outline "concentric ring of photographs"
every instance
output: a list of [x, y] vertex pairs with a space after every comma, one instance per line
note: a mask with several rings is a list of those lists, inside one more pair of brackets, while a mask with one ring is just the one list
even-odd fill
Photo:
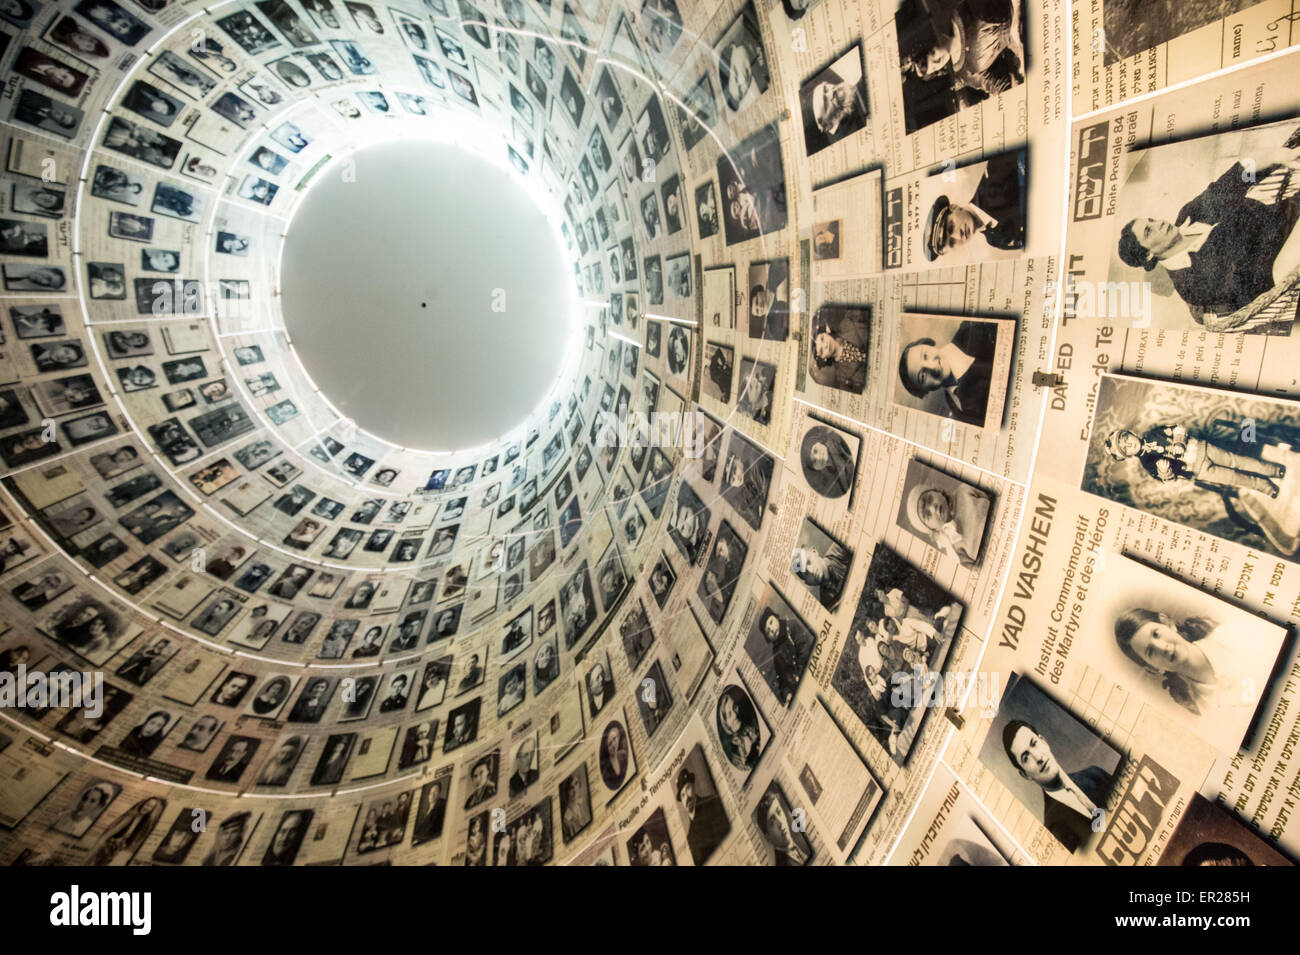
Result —
[[806, 153], [811, 156], [865, 128], [869, 110], [861, 44], [859, 40], [800, 86], [799, 96]]
[[1252, 395], [1240, 395], [1192, 386], [1107, 375], [1100, 382], [1081, 484], [1083, 490], [1183, 526], [1293, 561], [1300, 559], [1300, 452], [1297, 402]]
[[899, 527], [924, 541], [968, 570], [978, 569], [982, 562], [983, 548], [993, 507], [993, 497], [991, 493], [939, 470], [913, 457], [908, 461], [896, 523]]
[[1023, 4], [1009, 0], [903, 0], [894, 14], [905, 131], [908, 135], [1023, 84], [1027, 70], [1025, 13]]
[[1014, 354], [1016, 322], [1008, 319], [939, 316], [905, 313], [900, 317], [897, 373], [892, 391], [895, 405], [987, 430], [1001, 429]]
[[1015, 796], [1068, 852], [1076, 853], [1094, 837], [1094, 821], [1103, 817], [1124, 755], [1021, 674], [1012, 674], [979, 755], [980, 762]]
[[905, 764], [919, 733], [950, 647], [966, 608], [929, 577], [906, 562], [897, 552], [880, 542], [875, 547], [845, 644], [831, 679], [832, 687], [869, 732], [900, 766]]

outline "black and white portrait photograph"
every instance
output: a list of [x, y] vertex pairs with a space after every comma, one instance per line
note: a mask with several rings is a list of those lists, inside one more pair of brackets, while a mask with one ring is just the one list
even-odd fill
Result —
[[[15, 121], [42, 131], [52, 133], [66, 140], [71, 140], [78, 134], [84, 115], [83, 110], [54, 100], [28, 87], [20, 91], [10, 117]], [[111, 148], [118, 148], [106, 138], [105, 144]]]
[[1087, 724], [1052, 699], [1024, 675], [1012, 674], [978, 757], [983, 766], [1022, 803], [1067, 852], [1075, 853], [1089, 843], [1100, 829], [1094, 822], [1106, 816], [1108, 802], [1124, 755]]
[[677, 866], [676, 857], [673, 849], [663, 808], [659, 806], [650, 816], [632, 835], [626, 844], [629, 866]]
[[637, 693], [637, 705], [647, 737], [653, 737], [668, 716], [675, 702], [673, 692], [667, 681], [660, 661], [656, 659], [642, 676]]
[[971, 570], [980, 567], [985, 538], [993, 506], [993, 494], [914, 458], [908, 462], [896, 523], [899, 527], [925, 541], [964, 568]]
[[[748, 545], [727, 520], [721, 521], [697, 588], [697, 595], [709, 616], [717, 624], [721, 624], [731, 604], [748, 552]], [[654, 581], [652, 572], [651, 586], [653, 594]]]
[[825, 609], [833, 613], [838, 609], [852, 564], [852, 551], [810, 517], [804, 517], [791, 556], [791, 572]]
[[1013, 358], [1015, 321], [984, 318], [964, 318], [904, 313], [900, 318], [897, 374], [893, 390], [894, 401], [902, 408], [913, 409], [982, 429], [995, 430], [1002, 426]]
[[1300, 278], [1300, 234], [1296, 229], [1300, 208], [1293, 182], [1300, 159], [1300, 129], [1294, 119], [1126, 151], [1121, 160], [1118, 197], [1100, 220], [1110, 224], [1108, 278], [1114, 282], [1139, 282], [1149, 289], [1141, 302], [1131, 302], [1119, 319], [1122, 324], [1148, 322], [1159, 328], [1201, 328], [1216, 332], [1292, 333], [1295, 314], [1286, 294]]
[[701, 383], [702, 393], [723, 404], [731, 403], [733, 384], [735, 374], [735, 352], [733, 347], [716, 342], [706, 342], [704, 349], [704, 373]]
[[899, 766], [905, 764], [924, 720], [936, 682], [932, 675], [941, 672], [966, 607], [931, 578], [882, 542], [875, 546], [848, 633], [831, 680], [832, 688]]
[[865, 128], [869, 111], [861, 45], [859, 41], [823, 69], [807, 79], [800, 86], [799, 94], [805, 151], [810, 156]]
[[631, 745], [631, 738], [623, 722], [616, 719], [606, 724], [601, 731], [599, 739], [598, 761], [602, 780], [607, 790], [612, 793], [618, 793], [636, 772], [636, 766]]
[[721, 98], [733, 114], [741, 111], [759, 98], [770, 86], [771, 72], [763, 45], [756, 11], [752, 0], [742, 8], [740, 14], [724, 32], [715, 47], [718, 83]]
[[1019, 0], [903, 0], [894, 15], [898, 50], [905, 131], [908, 135], [1024, 83], [1027, 70], [1025, 12]]
[[753, 698], [736, 671], [732, 676], [732, 681], [722, 687], [718, 696], [711, 724], [733, 774], [743, 785], [748, 781], [772, 739], [771, 729], [755, 703]]
[[736, 410], [760, 425], [768, 425], [771, 420], [777, 372], [777, 366], [772, 363], [742, 356], [739, 368], [739, 374]]
[[722, 798], [706, 757], [703, 745], [698, 743], [689, 751], [673, 778], [673, 789], [678, 820], [686, 834], [686, 840], [694, 865], [704, 866], [731, 831], [731, 825]]
[[1294, 404], [1262, 396], [1232, 395], [1221, 390], [1115, 376], [1101, 377], [1081, 485], [1084, 490], [1154, 516], [1293, 561], [1300, 555], [1300, 513], [1297, 509], [1300, 457], [1293, 449], [1300, 446]]
[[788, 259], [751, 262], [747, 284], [748, 292], [748, 334], [750, 339], [764, 339], [774, 341], [785, 341], [789, 334], [790, 288]]
[[473, 742], [477, 737], [480, 711], [482, 702], [482, 698], [475, 698], [450, 710], [446, 717], [446, 734], [444, 742], [444, 753], [449, 753], [464, 745]]
[[722, 458], [721, 495], [751, 528], [757, 530], [761, 527], [775, 468], [774, 459], [754, 443], [743, 437], [739, 431], [733, 430], [729, 435], [726, 451]]
[[761, 128], [730, 153], [721, 155], [717, 161], [718, 184], [727, 245], [733, 245], [743, 241], [783, 229], [788, 221], [786, 189], [778, 128], [775, 124]]
[[1026, 247], [1029, 186], [1027, 150], [1022, 149], [997, 154], [987, 159], [956, 167], [941, 165], [920, 180], [916, 203], [925, 215], [919, 234], [911, 229], [907, 236], [908, 262], [920, 268], [923, 262], [939, 267], [1016, 258]]
[[694, 490], [683, 481], [678, 484], [677, 493], [670, 512], [668, 532], [689, 566], [693, 566], [700, 557], [707, 538], [711, 512]]
[[812, 339], [809, 357], [809, 375], [820, 385], [855, 394], [863, 394], [866, 385], [868, 358], [870, 347], [872, 312], [870, 306], [857, 306], [824, 304], [819, 306], [812, 320]]

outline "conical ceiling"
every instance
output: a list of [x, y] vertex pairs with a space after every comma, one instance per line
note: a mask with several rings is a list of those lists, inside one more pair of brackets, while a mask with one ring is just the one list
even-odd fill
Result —
[[[1191, 851], [1175, 800], [1242, 853], [1295, 852], [1295, 831], [1227, 770], [1241, 748], [1264, 765], [1287, 716], [1285, 610], [1300, 594], [1295, 507], [1294, 267], [1294, 57], [1184, 67], [1181, 43], [1220, 22], [1136, 23], [1110, 13], [1092, 50], [1063, 4], [699, 2], [241, 0], [208, 8], [165, 0], [14, 1], [0, 10], [0, 56], [7, 65], [0, 370], [0, 863], [115, 864], [948, 864], [1148, 862]], [[1109, 829], [1139, 778], [1166, 786], [1149, 848]], [[410, 203], [363, 173], [377, 149], [407, 157]], [[486, 440], [443, 424], [477, 415], [505, 422]], [[451, 152], [492, 169], [500, 196], [457, 167]], [[448, 289], [457, 281], [492, 290], [476, 313]], [[391, 236], [353, 233], [353, 213], [391, 220]], [[560, 251], [529, 256], [522, 217]], [[506, 296], [541, 261], [547, 290]], [[297, 252], [333, 227], [328, 260]]]

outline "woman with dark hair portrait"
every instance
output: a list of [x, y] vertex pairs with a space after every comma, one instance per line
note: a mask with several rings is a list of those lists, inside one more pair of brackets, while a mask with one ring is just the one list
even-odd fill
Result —
[[667, 357], [669, 369], [675, 375], [682, 376], [686, 372], [689, 355], [689, 344], [687, 334], [680, 326], [674, 325], [669, 334], [668, 345], [668, 353]]
[[157, 709], [148, 715], [145, 720], [133, 728], [118, 745], [118, 749], [131, 755], [146, 758], [151, 757], [166, 734], [171, 718], [170, 712]]
[[487, 824], [487, 811], [470, 819], [468, 828], [465, 864], [467, 866], [486, 866], [488, 842], [486, 834]]
[[748, 695], [738, 686], [732, 685], [725, 688], [720, 695], [716, 708], [716, 728], [722, 747], [729, 761], [737, 768], [748, 771], [756, 766], [759, 755], [760, 732], [757, 712]]
[[251, 706], [254, 713], [258, 715], [265, 715], [275, 712], [283, 703], [287, 697], [290, 689], [290, 681], [288, 677], [282, 675], [274, 678], [263, 686], [253, 700]]
[[1180, 705], [1198, 715], [1203, 715], [1227, 703], [1229, 695], [1242, 689], [1241, 682], [1233, 676], [1216, 671], [1215, 660], [1223, 667], [1236, 656], [1226, 627], [1207, 617], [1195, 616], [1176, 621], [1163, 612], [1138, 607], [1122, 612], [1114, 626], [1116, 641], [1127, 658], [1149, 673], [1159, 678], [1161, 687]]
[[843, 496], [852, 487], [856, 465], [853, 453], [848, 444], [840, 434], [825, 425], [815, 425], [808, 430], [802, 441], [800, 459], [804, 478], [815, 492], [823, 497], [834, 498]]
[[165, 800], [155, 797], [147, 797], [122, 814], [106, 832], [89, 860], [90, 866], [126, 865], [152, 832], [166, 807]]
[[617, 790], [623, 783], [629, 768], [629, 743], [625, 729], [619, 721], [613, 721], [607, 725], [602, 735], [599, 753], [599, 762], [602, 778], [606, 786], [612, 790]]

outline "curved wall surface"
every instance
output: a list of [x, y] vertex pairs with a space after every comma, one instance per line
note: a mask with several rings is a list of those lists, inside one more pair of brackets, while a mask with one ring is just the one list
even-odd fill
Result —
[[[1300, 848], [1285, 793], [1296, 789], [1293, 622], [1300, 617], [1300, 436], [1295, 325], [1300, 294], [1300, 104], [1288, 4], [1148, 5], [931, 0], [625, 0], [257, 0], [208, 5], [161, 0], [13, 0], [0, 8], [0, 138], [0, 864], [1186, 864], [1204, 859], [1281, 863]], [[357, 262], [403, 261], [388, 297], [343, 316], [286, 268], [300, 206], [316, 188], [369, 202], [360, 149], [427, 149], [432, 141], [495, 165], [563, 256], [546, 293], [532, 290], [500, 241], [448, 216], [442, 238], [474, 234], [473, 279], [494, 297], [478, 315], [410, 247], [430, 225], [394, 213], [389, 242], [357, 242]], [[502, 373], [501, 390], [527, 393], [520, 423], [471, 449], [436, 422], [459, 420], [454, 392], [420, 415], [366, 427], [457, 348], [518, 353], [510, 320], [556, 329], [539, 383]], [[341, 386], [313, 379], [311, 315], [287, 330], [284, 312], [305, 305], [331, 324], [329, 353], [391, 339], [402, 352]], [[448, 190], [447, 167], [430, 163], [427, 188]]]

